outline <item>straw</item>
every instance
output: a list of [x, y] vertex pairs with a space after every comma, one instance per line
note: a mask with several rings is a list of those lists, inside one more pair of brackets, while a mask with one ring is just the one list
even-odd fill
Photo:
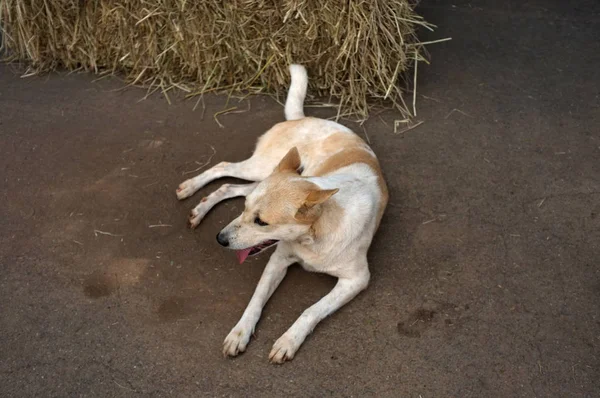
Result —
[[190, 97], [210, 92], [247, 93], [266, 93], [281, 97], [289, 85], [288, 65], [293, 62], [305, 65], [310, 73], [310, 93], [321, 98], [335, 99], [338, 109], [338, 116], [351, 115], [359, 119], [367, 118], [371, 106], [385, 104], [397, 108], [405, 118], [416, 112], [406, 106], [404, 94], [412, 79], [408, 75], [414, 64], [425, 59], [423, 44], [417, 41], [416, 28], [434, 28], [414, 12], [415, 1], [397, 0], [344, 1], [334, 0], [247, 0], [227, 1], [205, 0], [0, 0], [0, 26], [4, 34], [3, 44], [6, 60], [25, 62], [30, 73], [41, 73], [60, 68], [89, 71], [97, 74], [116, 73], [124, 76], [127, 82], [149, 88], [149, 93], [157, 89], [165, 95], [173, 88], [187, 92]]

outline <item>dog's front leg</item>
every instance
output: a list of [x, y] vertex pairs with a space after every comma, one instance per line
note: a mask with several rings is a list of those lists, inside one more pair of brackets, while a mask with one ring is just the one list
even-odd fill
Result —
[[248, 305], [241, 318], [226, 338], [223, 344], [223, 354], [227, 356], [236, 356], [240, 353], [244, 352], [256, 325], [261, 315], [264, 306], [285, 276], [288, 268], [295, 260], [284, 247], [278, 246], [276, 250], [270, 258], [268, 263], [265, 268], [255, 291]]
[[369, 279], [369, 272], [367, 266], [356, 275], [351, 278], [340, 278], [332, 291], [315, 304], [307, 309], [303, 313], [297, 320], [275, 343], [269, 355], [270, 361], [274, 363], [282, 363], [287, 360], [291, 360], [305, 339], [313, 330], [318, 323], [350, 301], [359, 293], [367, 287]]

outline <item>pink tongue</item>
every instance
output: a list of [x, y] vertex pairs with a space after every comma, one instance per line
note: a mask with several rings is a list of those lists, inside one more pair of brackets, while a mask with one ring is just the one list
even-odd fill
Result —
[[241, 264], [247, 259], [252, 248], [246, 248], [248, 249], [238, 250], [236, 252], [237, 257], [240, 265]]

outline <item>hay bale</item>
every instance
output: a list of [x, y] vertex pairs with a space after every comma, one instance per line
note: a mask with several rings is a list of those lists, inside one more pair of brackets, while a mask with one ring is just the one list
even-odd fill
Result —
[[4, 34], [4, 46], [9, 60], [26, 62], [30, 73], [38, 73], [58, 68], [81, 69], [98, 73], [123, 73], [129, 82], [165, 91], [175, 87], [194, 95], [215, 91], [284, 94], [288, 84], [288, 65], [293, 62], [306, 65], [311, 76], [311, 92], [337, 101], [340, 105], [339, 117], [351, 114], [364, 118], [369, 112], [368, 100], [388, 100], [408, 117], [410, 113], [403, 99], [403, 90], [407, 85], [405, 77], [415, 59], [423, 56], [414, 31], [418, 26], [431, 27], [414, 13], [415, 0], [381, 0], [359, 1], [321, 0], [246, 0], [226, 1], [204, 0], [0, 0], [0, 26]]

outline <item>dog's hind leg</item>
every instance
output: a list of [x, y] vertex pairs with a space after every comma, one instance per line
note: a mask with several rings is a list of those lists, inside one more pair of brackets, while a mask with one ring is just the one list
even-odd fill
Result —
[[277, 163], [270, 165], [266, 165], [256, 157], [252, 157], [244, 161], [236, 163], [222, 162], [216, 165], [200, 174], [181, 183], [176, 191], [177, 197], [180, 201], [192, 195], [198, 190], [210, 182], [219, 178], [226, 177], [233, 177], [251, 181], [260, 181], [264, 179], [270, 174]]
[[251, 193], [258, 184], [257, 182], [256, 183], [236, 185], [230, 184], [225, 184], [208, 196], [202, 199], [200, 203], [192, 210], [189, 219], [190, 228], [196, 228], [210, 209], [220, 202], [227, 199], [240, 196], [246, 196]]

